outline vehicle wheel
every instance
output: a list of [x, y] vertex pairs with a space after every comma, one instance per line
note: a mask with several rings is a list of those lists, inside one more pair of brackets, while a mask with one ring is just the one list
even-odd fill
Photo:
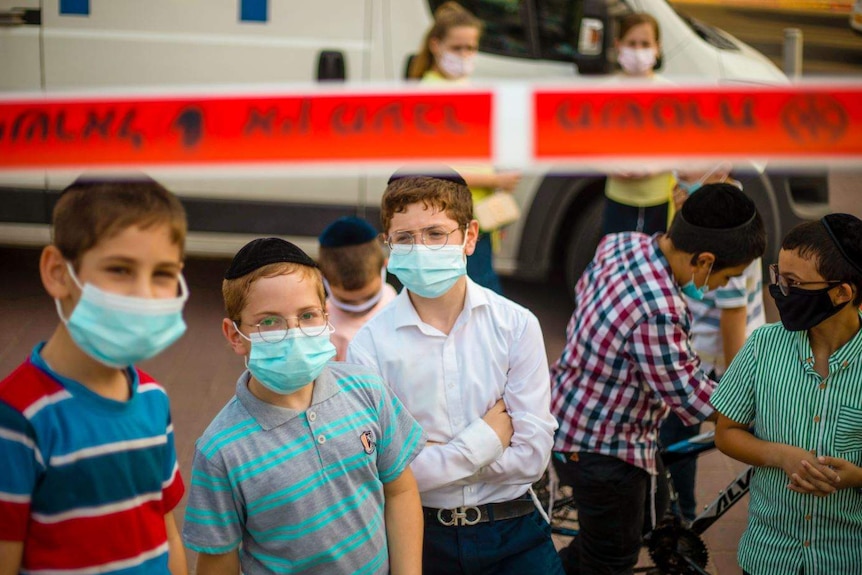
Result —
[[591, 199], [573, 221], [574, 221], [565, 250], [565, 265], [564, 269], [567, 287], [570, 294], [574, 294], [575, 286], [583, 271], [593, 258], [597, 246], [602, 236], [602, 215], [604, 207], [603, 195], [598, 195]]

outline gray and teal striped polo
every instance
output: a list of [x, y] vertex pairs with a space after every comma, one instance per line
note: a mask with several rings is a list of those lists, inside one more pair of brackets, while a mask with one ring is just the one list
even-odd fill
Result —
[[[762, 327], [754, 332], [732, 363], [710, 400], [718, 412], [738, 423], [755, 423], [755, 436], [766, 441], [797, 446], [821, 455], [843, 458], [862, 467], [862, 330], [830, 357], [828, 378], [822, 378], [813, 368], [814, 361], [807, 332], [789, 332], [779, 323]], [[862, 495], [856, 489], [842, 489], [824, 498], [793, 492], [786, 487], [789, 480], [780, 468], [757, 468], [752, 481], [748, 525], [739, 544], [738, 557], [743, 570], [758, 575], [782, 575], [799, 573], [803, 567], [805, 575], [859, 575], [862, 571]]]
[[236, 394], [219, 413], [196, 444], [183, 536], [186, 546], [201, 553], [220, 554], [239, 548], [243, 574], [248, 575], [267, 573], [348, 574], [387, 574], [389, 569], [384, 516], [383, 484], [398, 478], [425, 444], [423, 431], [379, 377], [365, 367], [331, 362], [315, 382], [311, 407], [303, 412], [277, 407], [257, 399], [248, 391], [248, 371], [237, 382]]

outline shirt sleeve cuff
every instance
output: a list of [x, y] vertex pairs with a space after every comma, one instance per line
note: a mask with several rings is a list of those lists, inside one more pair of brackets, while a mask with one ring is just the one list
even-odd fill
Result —
[[483, 467], [491, 463], [501, 456], [503, 452], [503, 447], [495, 431], [483, 420], [479, 419], [471, 424], [458, 435], [458, 439], [462, 444], [467, 452], [467, 456], [476, 467]]

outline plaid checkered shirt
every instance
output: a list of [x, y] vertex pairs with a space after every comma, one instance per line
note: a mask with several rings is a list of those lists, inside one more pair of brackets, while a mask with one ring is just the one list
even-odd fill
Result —
[[700, 361], [690, 346], [691, 317], [669, 264], [659, 247], [659, 235], [651, 237], [640, 233], [623, 233], [606, 236], [599, 245], [595, 256], [576, 286], [575, 309], [567, 328], [567, 342], [561, 356], [551, 369], [552, 409], [560, 424], [553, 449], [562, 452], [593, 452], [616, 457], [655, 474], [658, 426], [672, 408], [686, 424], [693, 425], [712, 414], [709, 399], [715, 385], [700, 368]]

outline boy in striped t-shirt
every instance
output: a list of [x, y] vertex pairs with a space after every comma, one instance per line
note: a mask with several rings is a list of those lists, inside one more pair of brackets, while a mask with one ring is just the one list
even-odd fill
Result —
[[798, 225], [784, 238], [777, 265], [770, 266], [771, 291], [782, 322], [762, 327], [752, 334], [723, 377], [710, 401], [719, 413], [716, 430], [716, 444], [726, 455], [758, 467], [751, 483], [748, 526], [740, 542], [738, 555], [741, 568], [753, 575], [856, 575], [862, 565], [862, 360], [862, 320], [858, 308], [862, 300], [862, 220], [847, 214], [831, 214], [818, 221]]
[[224, 407], [197, 442], [183, 536], [188, 547], [198, 552], [197, 575], [229, 573], [251, 575], [275, 573], [340, 574], [419, 574], [422, 554], [422, 517], [418, 489], [408, 465], [426, 443], [421, 429], [375, 372], [359, 366], [330, 362], [337, 351], [331, 342], [322, 277], [314, 261], [293, 244], [275, 237], [252, 240], [236, 254], [222, 284], [226, 313], [222, 331], [235, 353], [244, 357], [247, 369], [238, 379], [235, 397]]
[[177, 464], [167, 394], [152, 378], [133, 365], [157, 354], [179, 338], [186, 329], [181, 313], [188, 294], [181, 274], [186, 222], [184, 210], [177, 199], [153, 180], [103, 181], [80, 179], [62, 193], [53, 212], [53, 243], [43, 249], [39, 267], [44, 288], [53, 299], [61, 321], [47, 342], [36, 345], [29, 358], [0, 384], [0, 574], [110, 574], [137, 575], [186, 573], [185, 555], [172, 513], [184, 490]]

